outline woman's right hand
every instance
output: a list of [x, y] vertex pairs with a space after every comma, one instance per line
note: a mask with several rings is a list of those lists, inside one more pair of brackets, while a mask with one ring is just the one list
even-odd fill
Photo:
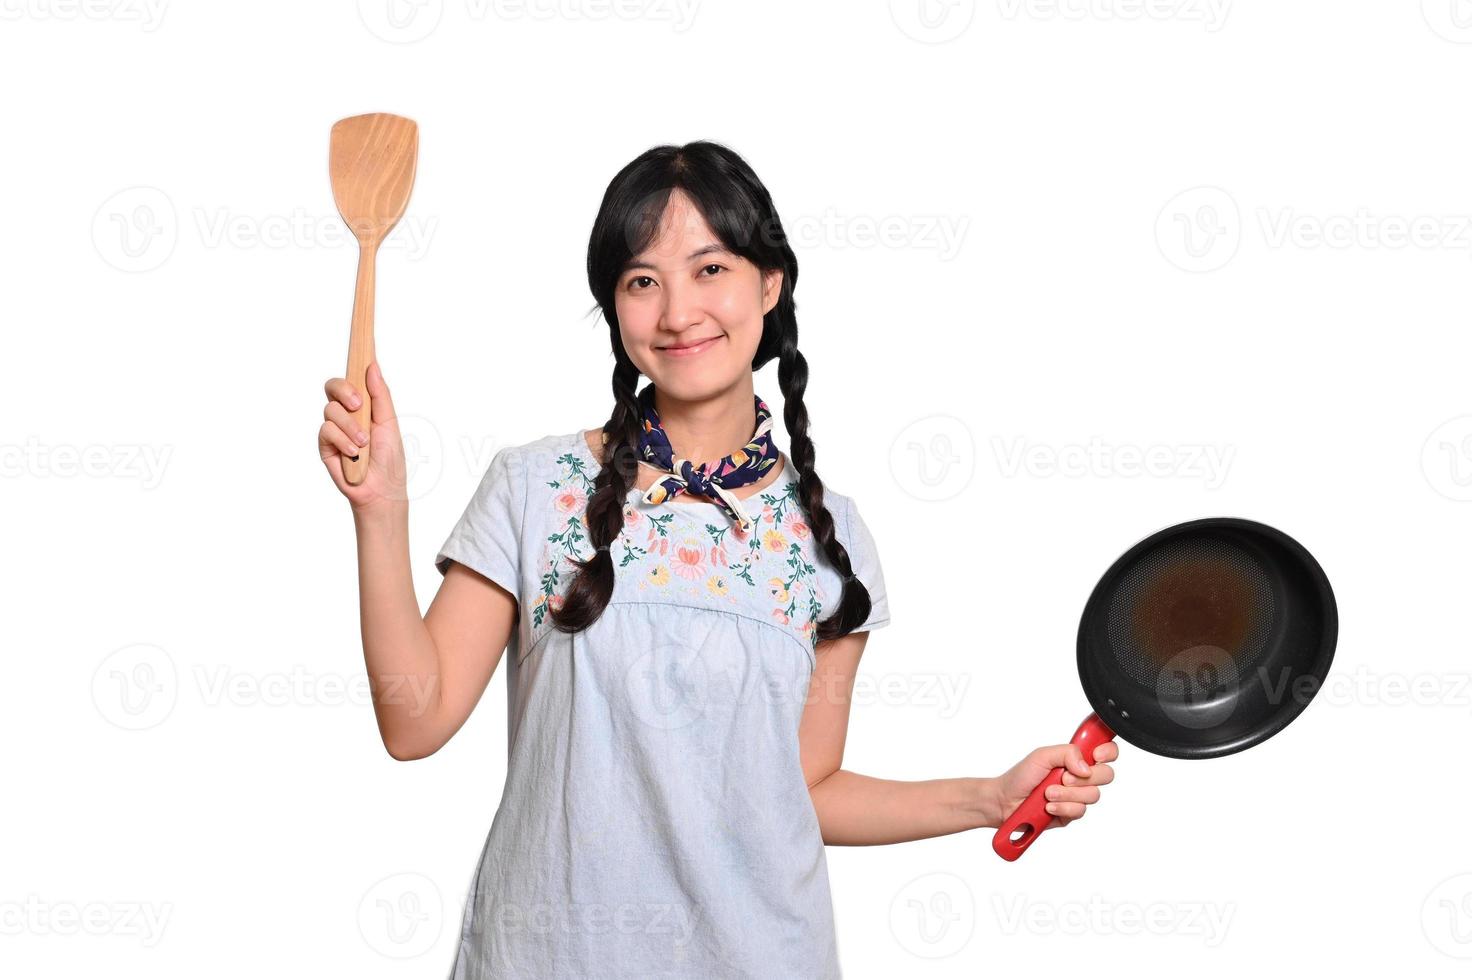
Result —
[[[324, 421], [319, 431], [319, 450], [325, 467], [340, 491], [349, 501], [356, 514], [402, 507], [407, 503], [405, 461], [401, 437], [390, 393], [375, 360], [366, 370], [366, 385], [371, 402], [371, 431], [365, 434], [350, 414], [361, 405], [360, 393], [344, 378], [331, 378], [324, 385], [327, 401], [324, 410]], [[343, 458], [355, 455], [363, 444], [368, 444], [369, 460], [367, 473], [361, 485], [353, 486], [346, 481], [343, 471]]]

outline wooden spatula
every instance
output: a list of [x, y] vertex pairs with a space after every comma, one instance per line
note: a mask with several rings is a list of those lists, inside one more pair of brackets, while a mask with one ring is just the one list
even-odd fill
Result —
[[[408, 118], [385, 113], [373, 113], [340, 119], [331, 129], [329, 167], [333, 195], [340, 214], [357, 239], [360, 248], [346, 378], [362, 396], [362, 405], [352, 416], [365, 432], [371, 432], [371, 406], [365, 380], [366, 367], [375, 359], [374, 332], [374, 286], [376, 250], [405, 212], [415, 178], [418, 140], [417, 124]], [[369, 447], [364, 446], [355, 459], [343, 458], [344, 477], [350, 485], [362, 484], [369, 467]]]

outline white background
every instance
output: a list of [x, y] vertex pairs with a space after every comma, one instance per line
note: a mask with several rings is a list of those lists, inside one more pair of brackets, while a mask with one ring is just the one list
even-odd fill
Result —
[[[379, 259], [378, 350], [411, 442], [415, 571], [422, 605], [440, 581], [430, 562], [497, 447], [600, 424], [610, 411], [608, 342], [583, 278], [587, 235], [604, 187], [619, 167], [653, 144], [715, 138], [742, 153], [770, 188], [802, 264], [796, 292], [820, 474], [859, 501], [884, 556], [894, 622], [868, 644], [844, 766], [898, 780], [997, 774], [1034, 747], [1066, 740], [1087, 710], [1073, 663], [1078, 613], [1096, 578], [1127, 545], [1167, 523], [1219, 514], [1279, 525], [1315, 553], [1335, 584], [1343, 625], [1331, 683], [1290, 729], [1245, 754], [1190, 764], [1125, 746], [1101, 804], [1009, 866], [993, 855], [984, 831], [889, 847], [827, 850], [846, 976], [1240, 976], [1264, 969], [1462, 977], [1472, 956], [1468, 624], [1472, 451], [1469, 326], [1472, 4], [1440, 0], [1375, 3], [1098, 0], [827, 4], [545, 1], [500, 7], [460, 0], [321, 4], [2, 0], [4, 357], [0, 356], [6, 783], [0, 851], [0, 972], [17, 977], [441, 977], [448, 971], [469, 879], [500, 796], [506, 753], [504, 671], [454, 741], [429, 760], [397, 764], [381, 748], [362, 671], [351, 516], [316, 458], [323, 381], [344, 367], [355, 255], [336, 216], [325, 171], [330, 123], [359, 111], [397, 111], [421, 124], [418, 179], [408, 214]], [[755, 386], [781, 415], [774, 363]]]

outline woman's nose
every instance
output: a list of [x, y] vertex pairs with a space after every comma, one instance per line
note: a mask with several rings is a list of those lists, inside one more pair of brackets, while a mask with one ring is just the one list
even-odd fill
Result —
[[667, 289], [664, 295], [664, 308], [662, 316], [665, 327], [671, 332], [679, 332], [700, 321], [704, 315], [697, 292], [692, 285], [676, 285]]

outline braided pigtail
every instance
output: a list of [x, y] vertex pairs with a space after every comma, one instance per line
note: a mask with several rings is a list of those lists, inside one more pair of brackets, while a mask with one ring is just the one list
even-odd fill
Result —
[[791, 442], [789, 457], [798, 471], [798, 497], [822, 554], [839, 573], [842, 581], [841, 596], [835, 613], [818, 623], [816, 639], [820, 642], [848, 634], [867, 619], [871, 610], [871, 599], [867, 588], [853, 573], [850, 559], [845, 547], [838, 539], [833, 518], [825, 504], [824, 484], [815, 469], [815, 448], [808, 434], [808, 420], [804, 400], [808, 374], [806, 360], [798, 348], [796, 325], [783, 333], [778, 366], [778, 380], [784, 399], [784, 419]]
[[600, 456], [600, 468], [585, 514], [589, 542], [595, 550], [591, 558], [573, 561], [577, 568], [560, 608], [553, 608], [549, 617], [555, 628], [571, 634], [585, 629], [601, 616], [612, 596], [616, 578], [611, 546], [625, 527], [624, 502], [635, 481], [642, 414], [637, 401], [636, 389], [639, 373], [635, 365], [625, 357], [619, 356], [615, 367], [612, 384], [615, 400], [614, 412], [602, 430], [606, 437]]

